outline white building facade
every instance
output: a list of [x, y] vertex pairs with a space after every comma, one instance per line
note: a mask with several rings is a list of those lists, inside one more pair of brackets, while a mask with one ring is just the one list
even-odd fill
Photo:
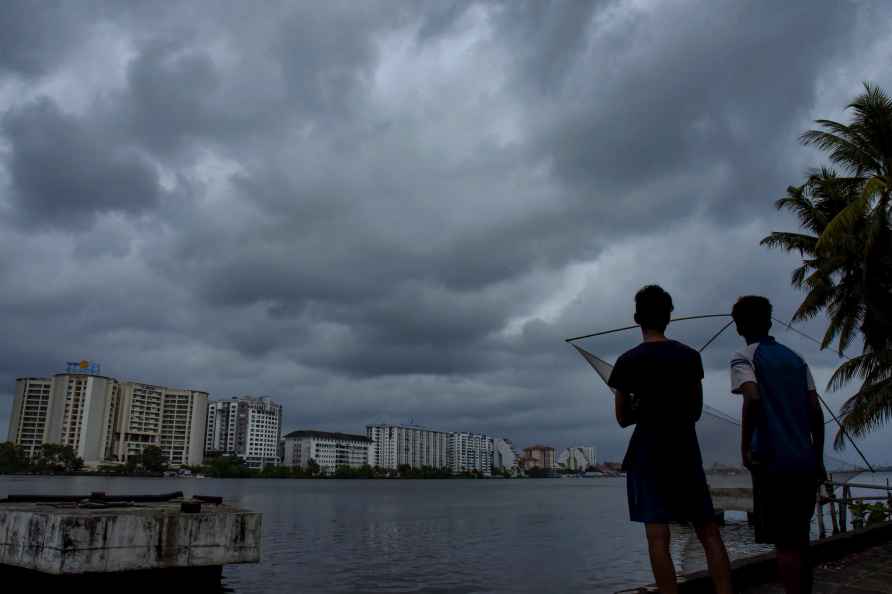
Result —
[[283, 437], [283, 457], [282, 464], [289, 467], [306, 469], [311, 459], [316, 462], [324, 474], [333, 474], [339, 466], [347, 466], [353, 468], [358, 468], [369, 463], [371, 440], [366, 436], [342, 433], [306, 430], [292, 432]]
[[279, 463], [278, 449], [281, 436], [282, 406], [265, 397], [242, 396], [225, 401], [212, 402], [209, 407], [205, 438], [206, 455], [233, 455], [241, 457], [249, 467], [258, 468]]
[[367, 425], [367, 436], [373, 443], [371, 450], [371, 465], [386, 469], [396, 469], [403, 464], [417, 469], [426, 466], [437, 468], [449, 468], [448, 455], [449, 433], [413, 426], [405, 426], [386, 424]]
[[493, 463], [493, 439], [483, 434], [478, 434], [459, 432], [449, 434], [447, 452], [447, 463], [453, 474], [460, 474], [466, 472], [478, 472], [485, 476], [491, 476]]
[[47, 442], [47, 434], [50, 402], [53, 384], [53, 380], [49, 378], [17, 378], [16, 383], [16, 393], [9, 421], [8, 440], [19, 445], [30, 458], [36, 457], [39, 453], [42, 445]]
[[588, 446], [582, 446], [580, 447], [573, 447], [565, 449], [558, 457], [558, 464], [563, 468], [569, 470], [584, 471], [597, 464], [595, 448]]
[[77, 373], [66, 373], [53, 376], [53, 387], [49, 412], [47, 437], [48, 441], [73, 448], [77, 456], [83, 459], [87, 465], [94, 466], [98, 465], [108, 453], [113, 436], [114, 417], [119, 396], [120, 385], [117, 380], [109, 377]]
[[515, 471], [518, 469], [520, 456], [513, 444], [508, 438], [495, 438], [493, 441], [493, 466], [495, 470], [502, 470]]
[[136, 382], [123, 382], [121, 389], [121, 395], [118, 409], [115, 438], [110, 459], [122, 462], [141, 456], [143, 449], [148, 446], [160, 446], [160, 441], [164, 387]]
[[202, 464], [204, 460], [205, 433], [208, 405], [208, 393], [194, 390], [165, 388], [163, 396], [161, 432], [159, 445], [168, 463], [174, 466], [194, 466]]

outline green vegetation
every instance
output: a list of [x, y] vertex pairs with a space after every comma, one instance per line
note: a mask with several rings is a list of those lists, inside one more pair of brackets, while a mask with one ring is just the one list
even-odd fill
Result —
[[26, 471], [30, 464], [30, 462], [22, 448], [10, 442], [0, 443], [0, 474], [8, 474]]
[[892, 519], [892, 497], [889, 502], [885, 504], [881, 502], [870, 504], [863, 501], [856, 502], [848, 504], [852, 515], [852, 524], [854, 528], [861, 528], [885, 522], [888, 519]]
[[161, 448], [154, 446], [146, 446], [142, 452], [140, 463], [147, 472], [164, 472], [167, 468], [167, 460]]
[[[788, 188], [787, 195], [776, 202], [777, 208], [791, 211], [798, 216], [803, 233], [775, 232], [762, 240], [762, 245], [801, 253], [802, 265], [793, 271], [792, 285], [806, 291], [806, 296], [792, 320], [807, 320], [824, 313], [830, 320], [822, 341], [822, 349], [836, 342], [836, 349], [841, 353], [859, 337], [862, 344], [861, 353], [841, 365], [831, 378], [828, 389], [839, 389], [856, 379], [860, 381], [858, 391], [844, 403], [840, 411], [844, 428], [854, 437], [862, 437], [892, 420], [892, 246], [892, 98], [876, 86], [865, 84], [865, 91], [848, 106], [853, 115], [848, 124], [818, 119], [819, 129], [806, 131], [801, 138], [803, 144], [825, 151], [835, 167], [816, 170], [801, 185]], [[834, 439], [837, 449], [844, 447], [844, 436], [841, 430]]]
[[452, 478], [452, 474], [449, 468], [437, 468], [430, 466], [423, 466], [420, 468], [414, 468], [407, 465], [399, 465], [397, 469], [398, 478], [419, 479], [433, 479]]
[[63, 446], [56, 444], [44, 444], [41, 448], [39, 456], [34, 460], [31, 461], [31, 469], [40, 472], [73, 472], [81, 470], [84, 464], [83, 460], [77, 456], [72, 446]]
[[0, 443], [0, 474], [19, 473], [34, 473], [49, 474], [81, 471], [85, 462], [79, 457], [71, 446], [64, 446], [57, 444], [44, 444], [41, 448], [37, 457], [33, 459], [29, 459], [22, 448], [10, 442]]

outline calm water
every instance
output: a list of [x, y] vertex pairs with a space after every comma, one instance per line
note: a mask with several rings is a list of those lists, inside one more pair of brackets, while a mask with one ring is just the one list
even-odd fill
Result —
[[[261, 564], [226, 568], [223, 587], [229, 592], [306, 592], [310, 593], [375, 592], [543, 592], [552, 591], [607, 592], [651, 581], [642, 528], [627, 521], [624, 479], [487, 480], [399, 481], [148, 479], [77, 477], [0, 477], [0, 497], [7, 493], [158, 493], [180, 490], [187, 494], [212, 494], [264, 514], [263, 560]], [[750, 532], [745, 523], [733, 523], [724, 530], [734, 557], [752, 552]], [[699, 564], [689, 531], [678, 529], [675, 549], [678, 565], [689, 569]]]

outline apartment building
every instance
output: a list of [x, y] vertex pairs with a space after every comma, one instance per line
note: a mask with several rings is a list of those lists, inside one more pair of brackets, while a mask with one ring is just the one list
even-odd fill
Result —
[[522, 465], [525, 470], [538, 469], [543, 469], [549, 471], [555, 469], [555, 451], [552, 447], [540, 445], [534, 445], [528, 447], [523, 450]]
[[447, 463], [453, 474], [460, 474], [466, 472], [479, 472], [485, 476], [491, 476], [493, 461], [493, 439], [483, 434], [476, 434], [463, 432], [449, 433], [447, 449]]
[[193, 390], [179, 390], [135, 382], [120, 382], [113, 378], [94, 374], [95, 366], [87, 366], [88, 371], [57, 374], [50, 378], [19, 378], [16, 383], [16, 395], [10, 420], [8, 439], [21, 446], [33, 457], [44, 443], [70, 445], [89, 467], [106, 462], [121, 462], [138, 455], [147, 444], [161, 447], [171, 465], [200, 464], [203, 459], [205, 429], [207, 410], [207, 393]]
[[89, 465], [96, 465], [104, 459], [113, 438], [113, 427], [120, 386], [117, 380], [108, 377], [78, 373], [65, 373], [53, 376], [51, 394], [47, 422], [46, 441], [72, 447], [76, 454]]
[[163, 395], [161, 432], [159, 445], [169, 464], [176, 466], [183, 465], [198, 465], [203, 464], [208, 404], [208, 392], [185, 389], [175, 389], [165, 388]]
[[517, 470], [519, 462], [521, 457], [516, 450], [511, 440], [504, 438], [495, 438], [493, 441], [493, 468], [501, 470]]
[[135, 382], [124, 382], [121, 387], [121, 391], [113, 450], [108, 459], [123, 462], [140, 455], [146, 446], [160, 446], [160, 440], [164, 387]]
[[405, 426], [386, 424], [367, 425], [367, 436], [373, 443], [371, 450], [372, 465], [387, 469], [394, 469], [405, 464], [415, 468], [426, 466], [441, 468], [449, 467], [447, 454], [449, 438], [449, 433], [413, 426]]
[[338, 466], [347, 466], [357, 468], [369, 463], [371, 440], [366, 436], [332, 432], [304, 430], [288, 433], [283, 440], [283, 465], [295, 468], [302, 468], [306, 469], [311, 459], [319, 465], [322, 472], [326, 474], [331, 474], [335, 472]]
[[209, 404], [205, 441], [206, 455], [235, 455], [244, 459], [249, 467], [258, 468], [268, 465], [274, 465], [279, 463], [278, 449], [281, 436], [282, 406], [265, 397], [241, 396], [225, 401], [216, 401]]
[[16, 383], [16, 393], [9, 421], [8, 440], [19, 445], [30, 458], [38, 454], [42, 444], [46, 442], [47, 423], [49, 416], [49, 410], [53, 381], [49, 378], [17, 378]]
[[595, 448], [590, 446], [581, 446], [577, 447], [570, 447], [563, 451], [558, 458], [558, 465], [568, 470], [584, 471], [596, 465], [596, 457]]

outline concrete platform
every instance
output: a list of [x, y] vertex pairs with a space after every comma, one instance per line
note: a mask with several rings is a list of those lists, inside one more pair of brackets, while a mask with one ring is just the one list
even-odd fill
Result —
[[711, 497], [715, 508], [727, 511], [732, 511], [753, 512], [753, 492], [751, 488], [710, 488]]
[[159, 503], [105, 504], [100, 508], [80, 507], [75, 503], [36, 503], [0, 502], [0, 565], [56, 576], [66, 576], [154, 570], [177, 570], [208, 568], [204, 573], [219, 573], [219, 568], [227, 564], [260, 562], [262, 519], [261, 514], [226, 505], [203, 505], [197, 513], [181, 512], [181, 500]]

